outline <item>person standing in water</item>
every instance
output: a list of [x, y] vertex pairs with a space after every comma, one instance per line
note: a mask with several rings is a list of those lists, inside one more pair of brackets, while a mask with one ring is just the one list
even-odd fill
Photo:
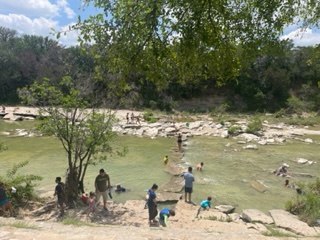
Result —
[[179, 133], [177, 139], [178, 147], [178, 151], [181, 152], [182, 152], [182, 137], [181, 133]]

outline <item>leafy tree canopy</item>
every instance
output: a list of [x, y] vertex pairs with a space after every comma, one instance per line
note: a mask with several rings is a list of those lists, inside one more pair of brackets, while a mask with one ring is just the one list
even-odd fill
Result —
[[[263, 50], [268, 46], [276, 44], [285, 26], [295, 23], [303, 27], [312, 26], [318, 27], [319, 21], [320, 2], [315, 0], [270, 0], [266, 1], [258, 0], [164, 0], [124, 0], [120, 1], [100, 0], [83, 0], [87, 5], [92, 4], [103, 11], [99, 14], [92, 16], [85, 20], [81, 20], [73, 27], [81, 31], [80, 43], [91, 42], [96, 42], [96, 60], [102, 64], [96, 69], [98, 73], [106, 71], [118, 74], [123, 81], [133, 72], [143, 75], [142, 79], [156, 83], [159, 88], [164, 88], [172, 81], [177, 81], [183, 84], [211, 79], [215, 80], [218, 85], [222, 84], [238, 75], [240, 64], [237, 47], [241, 46], [243, 50], [240, 56], [243, 58]], [[125, 80], [122, 86], [126, 87]]]
[[109, 110], [100, 110], [96, 109], [85, 100], [85, 92], [79, 90], [79, 86], [68, 76], [61, 78], [59, 85], [55, 85], [48, 79], [44, 79], [42, 83], [35, 83], [30, 86], [20, 90], [20, 97], [28, 104], [38, 107], [43, 121], [38, 125], [38, 129], [45, 134], [56, 136], [61, 143], [67, 155], [68, 174], [66, 180], [67, 201], [71, 207], [78, 196], [78, 186], [79, 180], [83, 182], [88, 166], [107, 160], [107, 156], [114, 154], [123, 155], [127, 152], [126, 148], [116, 151], [110, 143], [118, 136], [112, 129], [113, 124], [117, 121], [113, 113]]

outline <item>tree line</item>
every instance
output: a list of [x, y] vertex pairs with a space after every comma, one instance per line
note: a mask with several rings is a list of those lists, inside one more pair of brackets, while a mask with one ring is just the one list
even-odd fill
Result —
[[[149, 72], [132, 71], [127, 76], [125, 84], [118, 75], [105, 69], [97, 75], [97, 67], [100, 71], [102, 66], [95, 45], [86, 45], [66, 47], [61, 45], [58, 41], [46, 37], [31, 35], [19, 35], [15, 30], [0, 27], [0, 102], [8, 104], [19, 104], [19, 89], [30, 86], [34, 83], [41, 83], [46, 79], [50, 79], [51, 84], [56, 85], [66, 76], [70, 76], [82, 92], [84, 97], [94, 106], [100, 106], [107, 105], [112, 107], [135, 108], [150, 108], [164, 110], [170, 110], [176, 107], [177, 100], [186, 99], [200, 98], [218, 95], [224, 95], [225, 103], [229, 111], [262, 111], [274, 112], [283, 109], [293, 111], [305, 110], [318, 111], [319, 107], [320, 91], [318, 85], [320, 72], [319, 47], [295, 47], [292, 42], [288, 40], [280, 41], [275, 45], [268, 47], [264, 54], [259, 53], [244, 57], [243, 50], [239, 46], [237, 52], [241, 55], [238, 73], [223, 84], [213, 75], [206, 77], [200, 76], [192, 81], [182, 81], [178, 79], [175, 73], [165, 72], [168, 76], [165, 82], [157, 83], [150, 80]], [[158, 68], [152, 74], [157, 75]]]

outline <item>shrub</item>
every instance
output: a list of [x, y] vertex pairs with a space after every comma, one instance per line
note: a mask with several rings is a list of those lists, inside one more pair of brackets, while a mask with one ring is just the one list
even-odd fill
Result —
[[17, 173], [19, 169], [23, 168], [24, 167], [28, 164], [28, 161], [24, 161], [13, 166], [12, 169], [9, 169], [6, 174], [6, 177], [4, 178], [0, 176], [0, 181], [3, 182], [6, 187], [13, 187], [16, 189], [16, 193], [8, 193], [8, 196], [13, 203], [14, 204], [18, 204], [18, 205], [28, 200], [35, 199], [35, 194], [34, 190], [35, 186], [38, 186], [33, 182], [42, 180], [42, 176], [32, 175], [22, 175]]
[[236, 134], [237, 133], [241, 130], [241, 127], [236, 125], [234, 125], [228, 128], [228, 133], [232, 135]]
[[301, 220], [306, 222], [307, 223], [311, 226], [315, 225], [317, 224], [317, 220], [320, 219], [320, 180], [318, 177], [315, 181], [307, 184], [299, 184], [299, 188], [301, 189], [301, 194], [297, 195], [297, 199], [287, 201], [285, 206], [286, 210], [292, 213], [293, 214], [298, 215]]
[[255, 133], [261, 130], [262, 130], [262, 126], [263, 128], [261, 120], [257, 117], [255, 117], [248, 125], [247, 129], [246, 130], [247, 133]]
[[143, 116], [144, 120], [148, 122], [148, 123], [152, 123], [157, 122], [157, 118], [155, 118], [153, 112], [152, 112], [149, 110], [145, 112], [144, 111]]

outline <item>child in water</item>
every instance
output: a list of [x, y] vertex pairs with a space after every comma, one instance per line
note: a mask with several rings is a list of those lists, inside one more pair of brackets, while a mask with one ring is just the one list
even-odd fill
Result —
[[167, 164], [168, 162], [168, 156], [165, 156], [163, 160], [164, 164]]

